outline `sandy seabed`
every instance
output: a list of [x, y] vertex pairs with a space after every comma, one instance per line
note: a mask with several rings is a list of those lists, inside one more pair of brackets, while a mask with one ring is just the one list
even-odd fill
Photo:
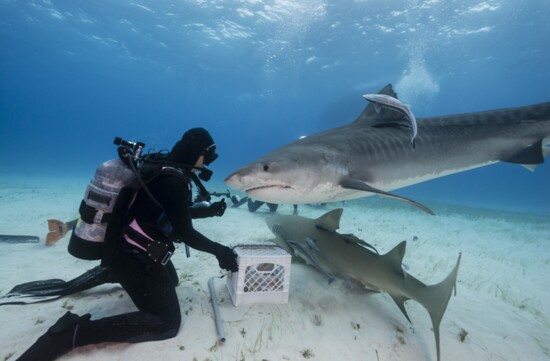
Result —
[[[550, 360], [550, 216], [522, 214], [427, 203], [437, 214], [432, 217], [401, 203], [371, 199], [326, 205], [322, 207], [300, 206], [300, 215], [313, 218], [338, 207], [344, 207], [340, 233], [351, 233], [376, 246], [381, 253], [387, 252], [401, 241], [407, 240], [407, 252], [404, 259], [409, 273], [427, 284], [437, 283], [445, 278], [452, 269], [460, 252], [462, 258], [457, 284], [457, 295], [451, 299], [441, 325], [441, 360], [450, 361], [469, 360], [522, 361]], [[193, 361], [274, 360], [360, 360], [371, 361], [436, 360], [434, 337], [427, 311], [414, 301], [407, 302], [406, 306], [413, 325], [409, 324], [388, 295], [369, 292], [340, 280], [330, 283], [314, 269], [300, 262], [292, 262], [288, 304], [261, 304], [233, 306], [223, 278], [215, 280], [226, 339], [225, 344], [218, 343], [207, 283], [211, 277], [222, 275], [213, 256], [193, 250], [187, 259], [181, 246], [173, 259], [181, 281], [177, 289], [183, 316], [182, 327], [178, 335], [170, 340], [137, 344], [101, 344], [78, 348], [59, 360], [188, 360]], [[0, 234], [39, 235], [41, 243], [0, 243], [0, 294], [5, 294], [15, 285], [30, 281], [53, 278], [72, 279], [98, 263], [76, 259], [67, 253], [68, 236], [49, 248], [44, 245], [48, 217], [67, 221], [75, 219], [87, 180], [77, 179], [0, 178]], [[90, 313], [94, 319], [135, 310], [125, 291], [115, 285], [103, 285], [91, 290], [48, 303], [0, 306], [0, 360], [14, 360], [68, 310], [79, 314]], [[223, 217], [195, 221], [195, 227], [210, 238], [226, 245], [266, 241], [273, 238], [263, 219], [270, 214], [266, 206], [252, 214], [245, 207], [228, 209]], [[291, 214], [292, 206], [280, 206], [278, 214]]]

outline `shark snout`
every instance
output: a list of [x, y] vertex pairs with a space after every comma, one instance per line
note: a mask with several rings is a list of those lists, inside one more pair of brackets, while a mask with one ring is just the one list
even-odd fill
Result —
[[253, 163], [240, 168], [231, 174], [225, 179], [225, 183], [232, 188], [244, 191], [257, 187], [264, 185], [266, 177], [267, 172], [263, 165], [259, 163]]
[[237, 190], [246, 191], [254, 186], [258, 181], [258, 167], [252, 164], [240, 168], [236, 171], [231, 174], [226, 178], [224, 182], [230, 187]]
[[269, 162], [263, 161], [250, 164], [239, 169], [231, 174], [225, 179], [225, 183], [230, 187], [234, 189], [246, 192], [248, 196], [261, 201], [279, 204], [289, 203], [293, 204], [293, 187], [288, 183], [287, 179], [278, 172], [272, 170], [277, 167], [277, 162]]
[[234, 189], [242, 190], [242, 185], [241, 187], [242, 182], [242, 178], [239, 174], [235, 172], [230, 175], [224, 180], [225, 184]]

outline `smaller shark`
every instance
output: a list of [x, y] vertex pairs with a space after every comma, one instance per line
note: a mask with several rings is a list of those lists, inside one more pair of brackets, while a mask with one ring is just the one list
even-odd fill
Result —
[[376, 113], [379, 115], [383, 107], [390, 109], [402, 114], [410, 120], [412, 129], [412, 134], [411, 143], [414, 150], [416, 137], [418, 133], [418, 129], [417, 125], [416, 118], [412, 112], [410, 105], [404, 104], [396, 98], [388, 95], [382, 94], [366, 94], [362, 96], [368, 101], [374, 104]]
[[396, 247], [386, 254], [380, 255], [367, 243], [352, 235], [348, 235], [337, 233], [343, 209], [339, 208], [331, 211], [316, 219], [312, 219], [294, 215], [273, 216], [266, 219], [267, 226], [277, 237], [275, 242], [290, 253], [303, 258], [307, 264], [312, 265], [331, 280], [335, 278], [358, 281], [368, 289], [378, 292], [384, 291], [390, 295], [409, 322], [411, 322], [404, 305], [405, 302], [412, 299], [420, 303], [428, 312], [432, 322], [436, 345], [437, 360], [440, 361], [440, 339], [439, 326], [452, 293], [455, 288], [461, 255], [460, 254], [453, 270], [442, 282], [432, 285], [426, 285], [408, 273], [403, 269], [402, 262], [405, 253], [406, 241], [399, 243]]

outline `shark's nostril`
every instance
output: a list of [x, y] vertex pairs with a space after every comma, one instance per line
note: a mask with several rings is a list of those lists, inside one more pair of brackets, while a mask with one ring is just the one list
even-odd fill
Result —
[[268, 165], [264, 165], [263, 168], [264, 171], [268, 171], [269, 170], [269, 166]]

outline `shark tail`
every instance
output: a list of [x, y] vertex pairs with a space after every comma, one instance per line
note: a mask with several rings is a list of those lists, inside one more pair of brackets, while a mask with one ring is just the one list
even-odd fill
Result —
[[440, 360], [440, 336], [439, 329], [442, 318], [444, 314], [453, 291], [454, 290], [456, 295], [456, 283], [461, 257], [460, 253], [455, 266], [451, 273], [441, 282], [437, 284], [425, 287], [420, 293], [418, 299], [416, 299], [428, 312], [430, 316], [435, 337], [437, 357], [438, 361]]

